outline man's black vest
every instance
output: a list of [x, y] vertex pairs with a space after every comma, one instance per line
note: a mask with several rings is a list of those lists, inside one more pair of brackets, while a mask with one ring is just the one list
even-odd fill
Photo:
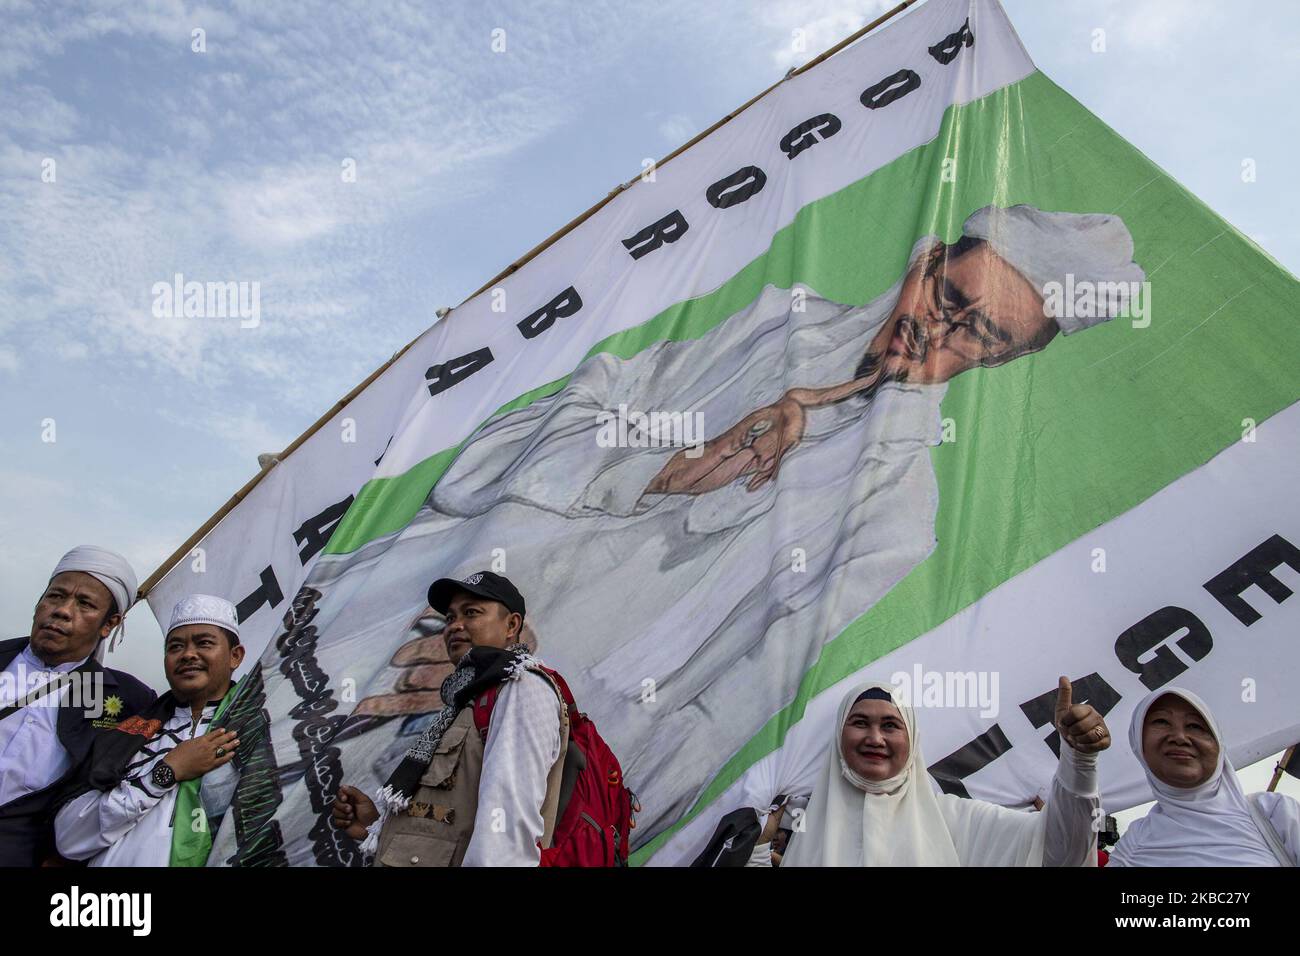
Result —
[[[155, 700], [156, 694], [147, 686], [127, 673], [103, 667], [92, 657], [71, 673], [76, 674], [102, 672], [104, 698], [115, 696], [122, 702], [116, 718], [106, 712], [93, 720], [86, 717], [82, 706], [60, 707], [57, 722], [57, 741], [51, 740], [50, 747], [62, 746], [70, 758], [68, 773], [44, 789], [27, 794], [0, 806], [0, 866], [35, 866], [54, 853], [53, 824], [54, 800], [69, 781], [81, 771], [96, 735], [103, 732], [117, 719], [139, 713]], [[0, 642], [0, 669], [7, 667], [29, 642], [28, 637]], [[16, 721], [24, 719], [20, 710], [5, 719]], [[0, 775], [7, 770], [0, 757]]]

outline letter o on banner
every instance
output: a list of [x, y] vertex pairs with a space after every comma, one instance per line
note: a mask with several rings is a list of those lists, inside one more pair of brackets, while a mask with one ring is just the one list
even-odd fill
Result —
[[762, 190], [766, 182], [766, 175], [757, 166], [746, 166], [712, 184], [706, 191], [706, 199], [715, 208], [724, 209], [743, 202]]
[[918, 88], [922, 84], [919, 75], [912, 70], [904, 68], [869, 87], [862, 93], [860, 99], [863, 105], [870, 109], [878, 109], [888, 105]]

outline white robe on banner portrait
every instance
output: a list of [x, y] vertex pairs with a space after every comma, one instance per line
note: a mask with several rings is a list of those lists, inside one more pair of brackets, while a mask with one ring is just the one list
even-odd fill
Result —
[[[412, 523], [370, 561], [354, 555], [324, 557], [312, 578], [328, 595], [322, 603], [322, 635], [346, 635], [348, 673], [373, 664], [379, 672], [396, 645], [395, 608], [408, 622], [431, 579], [481, 570], [501, 548], [508, 574], [524, 593], [541, 651], [566, 677], [616, 753], [645, 810], [639, 818], [649, 831], [678, 818], [721, 765], [795, 695], [799, 682], [827, 644], [932, 552], [938, 491], [929, 454], [939, 442], [943, 385], [886, 384], [869, 400], [857, 398], [809, 410], [803, 439], [783, 460], [778, 480], [750, 492], [744, 479], [703, 494], [642, 495], [678, 447], [600, 447], [600, 414], [627, 409], [703, 415], [704, 437], [717, 434], [794, 387], [818, 387], [848, 379], [897, 300], [897, 286], [861, 308], [768, 286], [752, 304], [697, 339], [660, 342], [626, 360], [602, 353], [584, 361], [559, 393], [502, 416], [473, 435]], [[344, 749], [349, 769], [379, 755], [382, 742], [357, 740]], [[317, 651], [332, 672], [324, 641]], [[330, 591], [345, 603], [329, 608]]]

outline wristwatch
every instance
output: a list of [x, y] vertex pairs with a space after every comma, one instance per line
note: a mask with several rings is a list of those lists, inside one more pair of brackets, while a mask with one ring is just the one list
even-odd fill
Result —
[[164, 761], [159, 761], [152, 772], [151, 779], [156, 786], [161, 789], [166, 789], [175, 785], [177, 781], [173, 769]]

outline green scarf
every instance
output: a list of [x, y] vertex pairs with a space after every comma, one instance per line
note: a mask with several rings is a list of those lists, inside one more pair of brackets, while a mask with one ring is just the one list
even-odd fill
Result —
[[[169, 867], [196, 867], [205, 865], [212, 846], [212, 837], [208, 820], [203, 810], [200, 792], [202, 777], [182, 781], [178, 786], [172, 830], [172, 836]], [[219, 726], [218, 721], [232, 701], [237, 685], [233, 683], [215, 712], [208, 728]], [[202, 825], [196, 832], [194, 820], [202, 820]]]

